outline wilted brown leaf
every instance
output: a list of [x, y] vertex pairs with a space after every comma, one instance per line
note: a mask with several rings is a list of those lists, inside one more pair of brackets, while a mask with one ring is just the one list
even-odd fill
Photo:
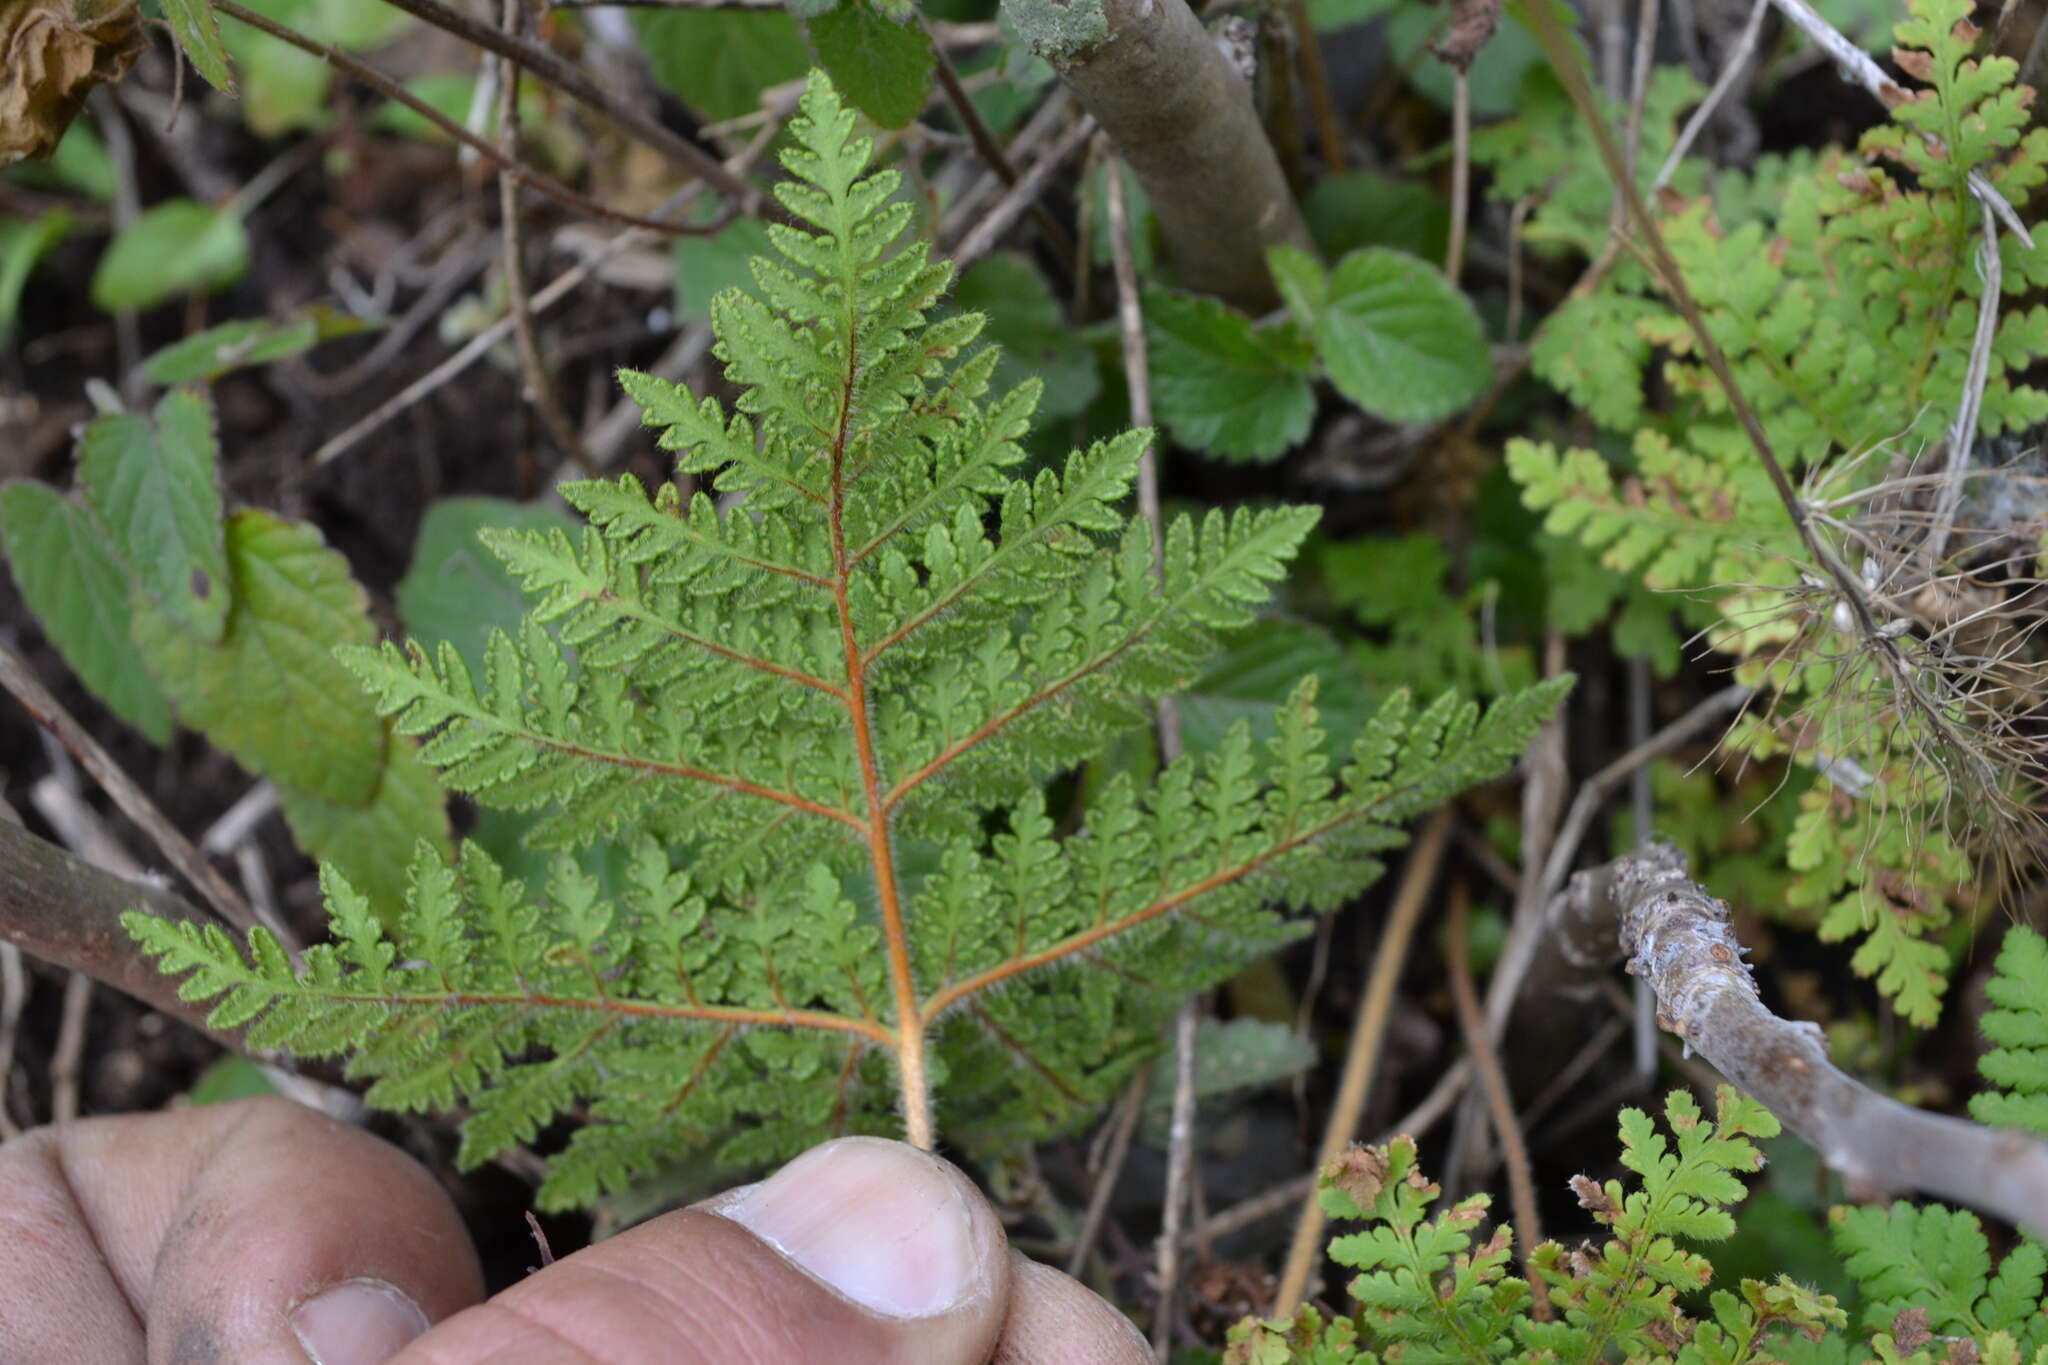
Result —
[[0, 0], [0, 167], [26, 158], [49, 156], [93, 86], [123, 77], [145, 44], [136, 0]]

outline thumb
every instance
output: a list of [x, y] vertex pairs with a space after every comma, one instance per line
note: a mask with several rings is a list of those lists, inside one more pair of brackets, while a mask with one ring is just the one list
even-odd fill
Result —
[[923, 1365], [983, 1365], [993, 1350], [1008, 1307], [1012, 1270], [1002, 1229], [980, 1193], [949, 1162], [905, 1145], [874, 1138], [845, 1138], [805, 1152], [768, 1179], [642, 1225], [543, 1269], [512, 1289], [445, 1322], [412, 1343], [392, 1365], [554, 1362], [785, 1365], [916, 1361]]

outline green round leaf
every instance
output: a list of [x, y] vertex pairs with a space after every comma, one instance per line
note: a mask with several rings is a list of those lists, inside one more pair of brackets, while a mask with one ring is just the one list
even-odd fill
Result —
[[91, 285], [91, 300], [103, 310], [142, 309], [197, 289], [214, 290], [236, 281], [247, 271], [251, 255], [248, 239], [240, 218], [189, 199], [172, 199], [148, 209], [112, 241], [99, 263]]
[[1492, 378], [1491, 356], [1471, 301], [1447, 282], [1434, 265], [1387, 248], [1367, 248], [1345, 257], [1330, 276], [1327, 301], [1312, 323], [1317, 350], [1330, 379], [1342, 393], [1370, 413], [1395, 422], [1433, 421], [1454, 413], [1480, 395]]
[[921, 26], [884, 18], [865, 0], [843, 0], [835, 9], [810, 21], [807, 30], [820, 60], [844, 96], [880, 126], [901, 128], [919, 115], [929, 95], [935, 62], [931, 41]]

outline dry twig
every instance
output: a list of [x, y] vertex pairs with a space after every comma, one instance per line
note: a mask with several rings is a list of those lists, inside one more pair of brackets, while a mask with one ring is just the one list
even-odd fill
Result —
[[[1405, 868], [1374, 957], [1366, 992], [1358, 1007], [1344, 1067], [1316, 1161], [1317, 1171], [1339, 1157], [1353, 1143], [1378, 1064], [1396, 990], [1414, 933], [1449, 839], [1454, 812], [1447, 805], [1432, 815], [1416, 842]], [[1313, 1272], [1321, 1260], [1324, 1218], [1310, 1183], [1310, 1196], [1303, 1202], [1272, 1310], [1274, 1316], [1291, 1317], [1305, 1296]]]
[[[499, 135], [503, 152], [498, 180], [503, 251], [502, 268], [506, 284], [508, 311], [513, 323], [524, 394], [565, 459], [587, 478], [596, 472], [573, 423], [569, 420], [541, 357], [525, 274], [517, 182], [508, 167], [518, 163], [519, 118], [518, 103], [521, 69], [512, 58], [499, 58]], [[507, 32], [516, 35], [522, 12], [522, 0], [503, 0], [503, 21]]]
[[1084, 116], [1068, 129], [1017, 181], [988, 212], [961, 240], [951, 253], [957, 270], [963, 271], [991, 250], [999, 239], [1044, 192], [1052, 176], [1084, 145], [1095, 130], [1094, 119]]
[[224, 923], [244, 933], [258, 922], [250, 908], [223, 876], [199, 854], [100, 746], [10, 650], [0, 644], [0, 687], [11, 693], [37, 723], [57, 739], [129, 819], [145, 832], [174, 868], [200, 893]]
[[1832, 1065], [1822, 1031], [1812, 1023], [1784, 1020], [1765, 1008], [1730, 924], [1729, 907], [1690, 879], [1683, 856], [1666, 844], [1576, 875], [1549, 907], [1551, 930], [1569, 946], [1566, 958], [1590, 971], [1627, 954], [1629, 972], [1650, 982], [1659, 1003], [1658, 1022], [1812, 1145], [1826, 1163], [1844, 1176], [1859, 1199], [1908, 1189], [1967, 1204], [2040, 1235], [2048, 1232], [2048, 1141], [1902, 1105], [1871, 1090]]
[[[1168, 1357], [1180, 1266], [1180, 1229], [1187, 1205], [1194, 1146], [1194, 1066], [1202, 999], [1193, 993], [1181, 1005], [1175, 1020], [1175, 1083], [1169, 1129], [1169, 1157], [1161, 1231], [1156, 1247], [1157, 1302], [1151, 1343], [1162, 1365]], [[1113, 264], [1118, 291], [1118, 315], [1133, 428], [1146, 429], [1153, 425], [1148, 358], [1121, 168], [1112, 160], [1109, 166], [1107, 204]], [[1149, 444], [1139, 464], [1136, 493], [1137, 509], [1153, 530], [1155, 573], [1163, 574], [1163, 532], [1158, 484], [1156, 446]], [[1162, 765], [1174, 762], [1183, 753], [1180, 720], [1175, 699], [1168, 695], [1157, 702], [1156, 731]]]
[[[1487, 1037], [1469, 961], [1469, 893], [1462, 881], [1455, 881], [1450, 890], [1448, 965], [1455, 1010], [1506, 1162], [1516, 1239], [1529, 1285], [1540, 1284], [1532, 1254], [1543, 1239], [1527, 1150], [1496, 1050]], [[1552, 1307], [1541, 1293], [1532, 1299], [1531, 1308], [1536, 1321], [1550, 1321]]]

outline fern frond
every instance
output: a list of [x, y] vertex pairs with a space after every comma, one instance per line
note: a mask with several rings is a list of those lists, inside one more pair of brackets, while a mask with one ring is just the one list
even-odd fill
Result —
[[[1306, 930], [1290, 908], [1332, 909], [1371, 884], [1406, 821], [1511, 765], [1570, 685], [1562, 679], [1479, 708], [1449, 696], [1418, 711], [1403, 695], [1383, 708], [1335, 778], [1307, 679], [1262, 750], [1244, 728], [1143, 782], [1111, 773], [1084, 810], [1054, 804], [1047, 785], [1144, 721], [1153, 700], [1197, 678], [1221, 634], [1250, 623], [1316, 518], [1312, 508], [1247, 509], [1172, 522], [1159, 543], [1125, 504], [1150, 435], [1126, 432], [1025, 477], [1023, 445], [1039, 386], [989, 396], [995, 353], [974, 349], [981, 318], [933, 314], [951, 268], [903, 237], [913, 214], [822, 76], [803, 95], [776, 194], [800, 225], [770, 228], [777, 259], [755, 262], [756, 291], [715, 301], [716, 353], [739, 394], [729, 408], [647, 375], [621, 379], [699, 493], [625, 479], [565, 485], [589, 530], [488, 538], [534, 602], [519, 630], [493, 634], [475, 673], [451, 647], [356, 649], [346, 660], [449, 784], [494, 807], [546, 812], [526, 840], [559, 853], [544, 886], [530, 892], [472, 847], [454, 870], [416, 869], [409, 911], [387, 936], [330, 877], [338, 940], [290, 964], [273, 941], [138, 923], [135, 931], [189, 992], [276, 1046], [349, 1055], [377, 1104], [467, 1108], [465, 1163], [530, 1140], [565, 1110], [588, 1119], [551, 1167], [544, 1203], [583, 1203], [677, 1150], [711, 1146], [727, 1162], [769, 1161], [834, 1133], [893, 1128], [930, 1142], [934, 1104], [952, 1139], [995, 1148], [1072, 1127], [1153, 1050], [1176, 999]], [[632, 852], [615, 895], [569, 853], [603, 840]]]
[[2023, 925], [2008, 929], [1992, 977], [1985, 989], [1993, 1007], [1982, 1016], [1979, 1027], [1995, 1046], [1978, 1061], [1984, 1078], [1999, 1089], [1971, 1097], [1971, 1114], [1983, 1123], [2015, 1126], [2048, 1136], [2048, 939]]

